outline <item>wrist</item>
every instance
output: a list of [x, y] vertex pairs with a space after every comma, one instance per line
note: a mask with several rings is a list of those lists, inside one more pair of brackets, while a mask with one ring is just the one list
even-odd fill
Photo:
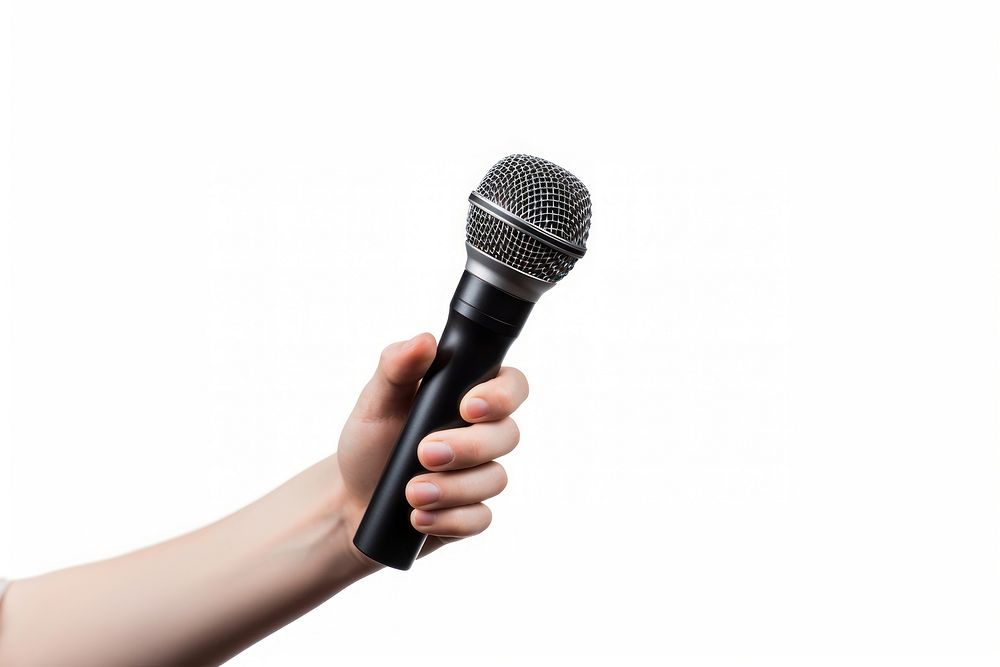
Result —
[[353, 537], [364, 511], [347, 493], [335, 454], [316, 464], [286, 484], [295, 487], [294, 496], [306, 496], [304, 501], [300, 498], [297, 504], [303, 508], [303, 514], [279, 540], [281, 551], [290, 548], [298, 552], [307, 562], [306, 568], [318, 578], [316, 584], [329, 591], [330, 595], [383, 567], [358, 550], [353, 543]]
[[318, 521], [326, 526], [325, 531], [328, 536], [331, 549], [329, 557], [337, 563], [332, 569], [342, 570], [350, 580], [345, 585], [349, 584], [382, 568], [381, 564], [368, 557], [354, 545], [353, 539], [364, 513], [365, 507], [354, 499], [348, 492], [341, 476], [336, 454], [321, 463], [330, 467], [329, 475], [330, 483], [326, 496], [325, 509]]

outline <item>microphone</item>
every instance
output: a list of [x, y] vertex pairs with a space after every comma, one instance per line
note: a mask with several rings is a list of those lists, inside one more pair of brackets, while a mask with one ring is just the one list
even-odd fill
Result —
[[467, 263], [452, 300], [445, 329], [440, 338], [435, 359], [419, 385], [407, 421], [388, 460], [354, 538], [355, 546], [374, 561], [402, 570], [410, 569], [427, 536], [412, 527], [410, 516], [412, 509], [405, 497], [405, 487], [412, 477], [426, 471], [417, 458], [417, 445], [431, 432], [468, 425], [459, 415], [460, 399], [473, 387], [497, 376], [505, 355], [540, 296], [565, 277], [585, 253], [591, 219], [590, 194], [582, 182], [566, 170], [542, 158], [520, 154], [508, 156], [494, 165], [471, 194], [466, 229]]

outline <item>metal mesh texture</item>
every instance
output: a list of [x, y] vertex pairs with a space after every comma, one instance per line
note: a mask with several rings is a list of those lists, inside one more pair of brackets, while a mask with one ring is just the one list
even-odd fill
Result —
[[[585, 248], [589, 234], [591, 218], [591, 202], [589, 193], [581, 181], [564, 169], [541, 158], [519, 154], [506, 157], [493, 166], [476, 189], [481, 196], [526, 221]], [[475, 205], [470, 205], [467, 224], [467, 242], [494, 258], [522, 272], [547, 282], [557, 282], [567, 275], [576, 262], [576, 258], [550, 247], [514, 228]]]

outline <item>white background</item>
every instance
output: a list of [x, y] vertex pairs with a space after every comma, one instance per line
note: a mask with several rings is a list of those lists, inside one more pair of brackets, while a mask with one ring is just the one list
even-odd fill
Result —
[[511, 478], [490, 530], [402, 572], [372, 576], [232, 661], [236, 665], [376, 664], [396, 653], [415, 665], [509, 664], [502, 656], [580, 656], [598, 662], [741, 665], [986, 665], [1000, 656], [1000, 230], [1000, 24], [986, 3], [691, 3], [649, 6], [625, 3], [247, 3], [21, 2], [3, 7], [0, 160], [0, 574], [24, 576], [133, 549], [200, 526], [247, 503], [333, 450], [340, 427], [384, 344], [426, 330], [439, 334], [462, 265], [466, 196], [493, 162], [512, 151], [539, 154], [570, 169], [590, 187], [595, 207], [589, 255], [539, 306], [508, 359], [532, 381], [532, 397], [520, 413], [523, 443], [505, 462]]

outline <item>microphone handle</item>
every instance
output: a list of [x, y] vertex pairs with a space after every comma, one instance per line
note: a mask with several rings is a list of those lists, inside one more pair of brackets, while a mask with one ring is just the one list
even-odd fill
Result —
[[425, 436], [435, 431], [468, 425], [459, 415], [460, 400], [471, 388], [496, 376], [507, 351], [519, 333], [534, 303], [517, 298], [466, 271], [463, 275], [453, 298], [446, 326], [439, 342], [435, 359], [418, 388], [407, 420], [385, 467], [354, 538], [354, 545], [370, 558], [385, 565], [402, 570], [410, 569], [427, 536], [411, 526], [410, 515], [413, 509], [405, 498], [405, 486], [416, 475], [427, 471], [417, 459], [417, 447]]

